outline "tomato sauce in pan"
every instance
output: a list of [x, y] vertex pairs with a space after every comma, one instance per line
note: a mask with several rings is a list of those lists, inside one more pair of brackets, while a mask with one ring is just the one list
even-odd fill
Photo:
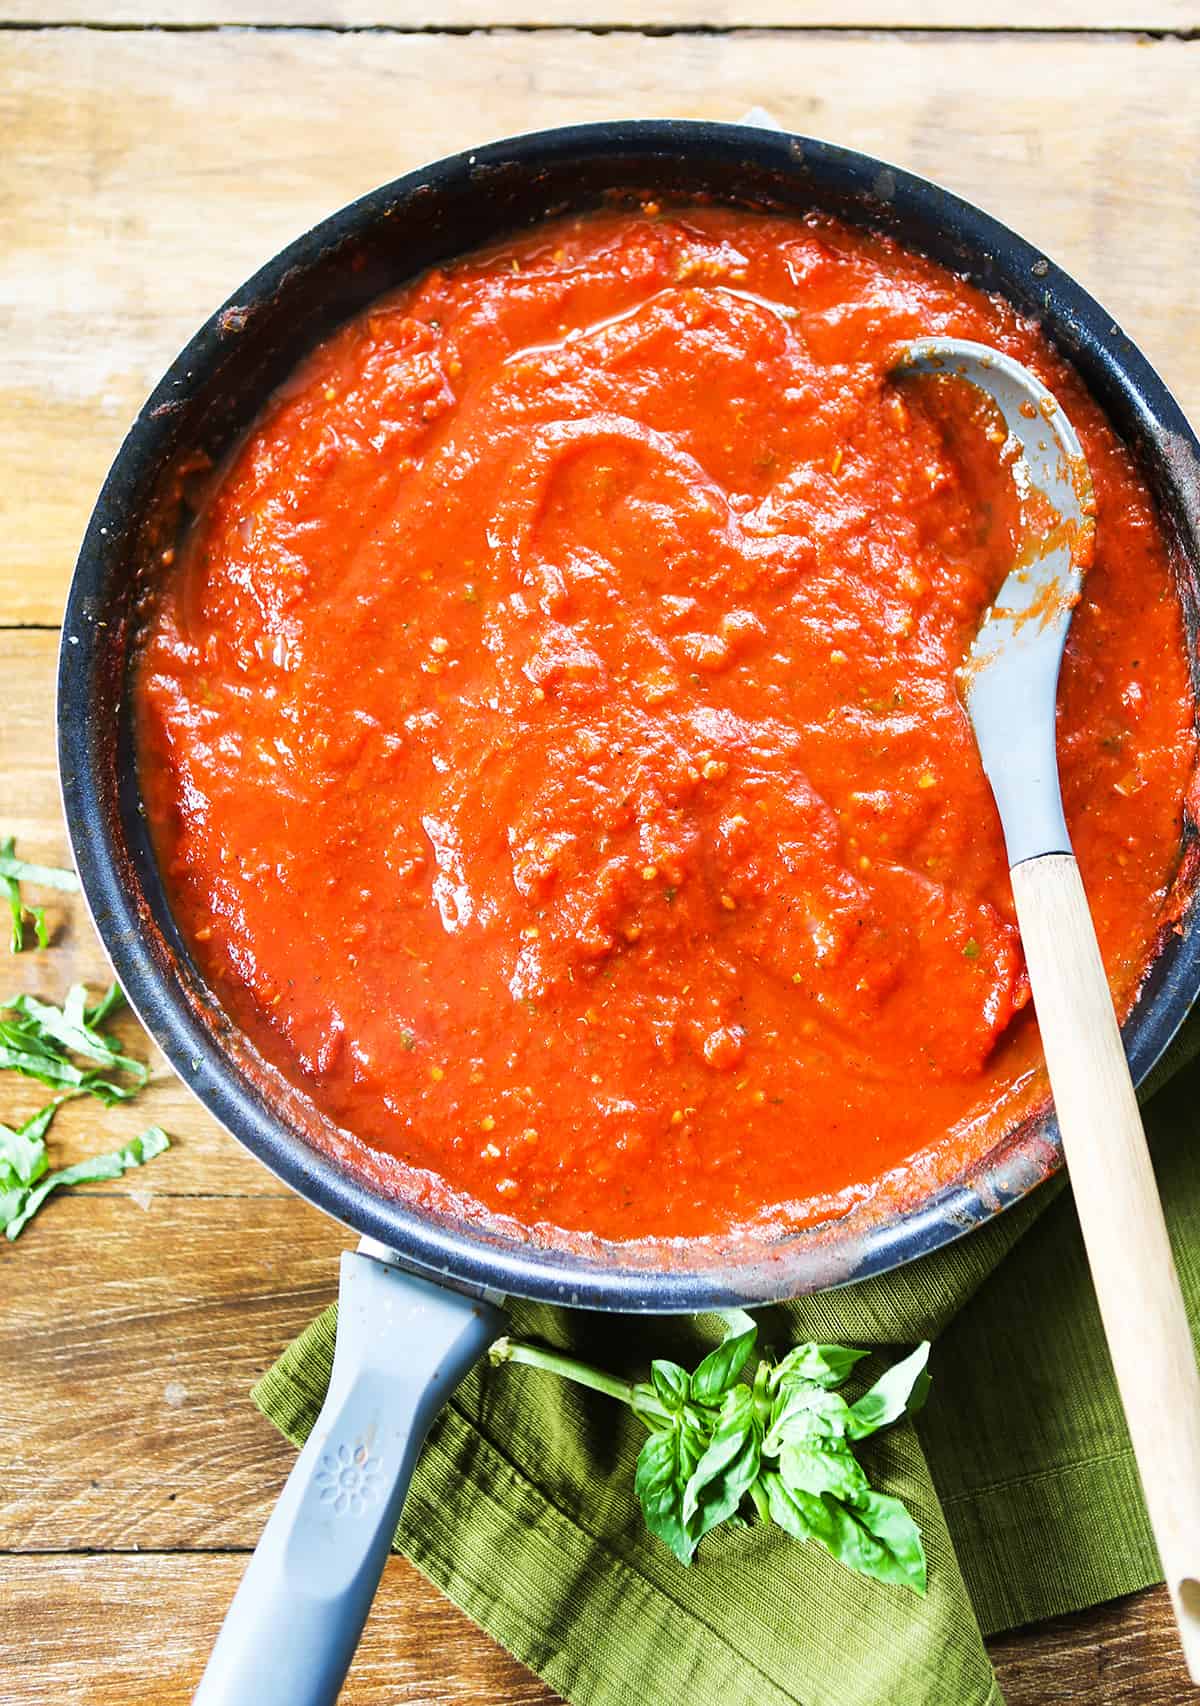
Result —
[[1023, 536], [1019, 500], [988, 420], [885, 376], [898, 343], [922, 332], [977, 338], [1024, 360], [1056, 391], [1084, 442], [1097, 497], [1095, 557], [1069, 637], [1059, 703], [1065, 805], [1116, 996], [1127, 1007], [1145, 970], [1179, 860], [1183, 801], [1197, 755], [1183, 622], [1160, 522], [1134, 463], [1074, 374], [1010, 307], [888, 240], [829, 221], [649, 205], [557, 223], [423, 277], [337, 331], [276, 396], [221, 475], [152, 604], [136, 683], [141, 782], [161, 866], [182, 929], [221, 1003], [269, 1060], [370, 1151], [374, 1175], [409, 1196], [619, 1240], [813, 1219], [939, 1143], [950, 1168], [997, 1135], [986, 1119], [1040, 1062], [999, 827], [953, 675]]

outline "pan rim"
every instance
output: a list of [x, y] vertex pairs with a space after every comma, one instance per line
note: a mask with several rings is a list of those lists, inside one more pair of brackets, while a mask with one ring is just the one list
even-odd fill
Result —
[[[749, 126], [678, 120], [640, 120], [561, 127], [502, 140], [434, 162], [370, 192], [324, 219], [265, 264], [218, 309], [189, 341], [142, 408], [114, 461], [84, 537], [64, 612], [58, 676], [58, 747], [64, 814], [89, 913], [131, 1004], [179, 1076], [224, 1127], [292, 1190], [349, 1227], [394, 1249], [405, 1264], [435, 1279], [555, 1303], [635, 1313], [693, 1312], [770, 1301], [877, 1275], [944, 1246], [1021, 1200], [1062, 1163], [1053, 1119], [1041, 1119], [1029, 1142], [1012, 1133], [1000, 1153], [908, 1209], [830, 1237], [836, 1259], [802, 1231], [765, 1247], [762, 1261], [660, 1268], [607, 1262], [554, 1246], [494, 1242], [467, 1223], [444, 1223], [401, 1199], [388, 1197], [292, 1131], [249, 1085], [183, 993], [167, 984], [146, 933], [143, 895], [131, 893], [115, 831], [111, 781], [89, 710], [108, 644], [98, 618], [106, 606], [110, 541], [122, 534], [146, 469], [163, 455], [171, 420], [201, 374], [229, 356], [229, 319], [281, 288], [290, 274], [416, 194], [444, 193], [497, 170], [528, 172], [575, 157], [635, 154], [642, 158], [743, 154], [787, 174], [816, 171], [857, 185], [883, 209], [920, 208], [950, 225], [969, 252], [1002, 259], [1005, 274], [1035, 278], [1046, 299], [1047, 330], [1061, 345], [1081, 341], [1161, 464], [1172, 442], [1200, 467], [1200, 446], [1163, 381], [1096, 300], [1025, 240], [977, 208], [926, 179], [835, 144]], [[1135, 1080], [1141, 1081], [1168, 1047], [1200, 985], [1200, 952], [1190, 903], [1182, 934], [1171, 938], [1155, 960], [1145, 1002], [1137, 1001], [1124, 1032]], [[1200, 559], [1200, 520], [1188, 513], [1185, 542], [1190, 560]], [[718, 1241], [688, 1240], [689, 1249]]]

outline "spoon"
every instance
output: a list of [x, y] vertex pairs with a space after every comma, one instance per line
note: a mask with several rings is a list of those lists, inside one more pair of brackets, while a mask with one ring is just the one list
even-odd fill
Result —
[[1056, 691], [1062, 652], [1090, 552], [1094, 529], [1091, 478], [1077, 436], [1053, 395], [1020, 363], [985, 345], [936, 336], [915, 341], [900, 352], [892, 376], [941, 375], [967, 381], [993, 399], [1007, 429], [1010, 466], [1023, 497], [1044, 498], [1058, 520], [1028, 542], [984, 617], [959, 677], [959, 687], [1002, 822], [1018, 923], [1062, 1141], [1101, 1316], [1191, 1680], [1200, 1685], [1200, 1376], [1139, 1111], [1085, 892], [1063, 816], [1056, 755]]

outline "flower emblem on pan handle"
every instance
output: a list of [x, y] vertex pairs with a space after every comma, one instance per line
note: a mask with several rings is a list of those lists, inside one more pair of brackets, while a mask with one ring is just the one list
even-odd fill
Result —
[[343, 1443], [323, 1454], [315, 1480], [322, 1504], [331, 1506], [335, 1514], [361, 1515], [368, 1506], [376, 1502], [379, 1496], [377, 1483], [380, 1467], [379, 1459], [370, 1455], [362, 1443], [352, 1448]]

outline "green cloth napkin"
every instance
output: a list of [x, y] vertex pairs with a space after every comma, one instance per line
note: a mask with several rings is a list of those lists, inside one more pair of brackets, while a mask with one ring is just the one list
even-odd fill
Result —
[[[931, 1569], [926, 1600], [851, 1575], [819, 1549], [762, 1526], [708, 1536], [689, 1570], [646, 1533], [633, 1491], [634, 1464], [645, 1431], [622, 1405], [524, 1367], [474, 1372], [433, 1427], [409, 1495], [395, 1544], [482, 1627], [577, 1706], [997, 1706], [1003, 1700], [983, 1645], [983, 1635], [1126, 1593], [1162, 1579], [1092, 1294], [1070, 1194], [1058, 1180], [987, 1227], [926, 1259], [862, 1284], [757, 1311], [762, 1344], [818, 1339], [895, 1347], [932, 1335], [934, 1387], [922, 1417], [869, 1441], [861, 1454], [873, 1482], [907, 1501], [923, 1530]], [[1186, 1064], [1200, 1048], [1200, 1022], [1194, 1019], [1153, 1080], [1146, 1120], [1189, 1309], [1200, 1320], [1200, 1173], [1191, 1163], [1200, 1114], [1200, 1069]], [[566, 1348], [613, 1371], [640, 1379], [655, 1355], [692, 1363], [722, 1335], [714, 1318], [617, 1318], [513, 1302], [511, 1331]], [[334, 1349], [335, 1309], [326, 1310], [254, 1388], [257, 1406], [297, 1445], [308, 1435], [322, 1403]]]

